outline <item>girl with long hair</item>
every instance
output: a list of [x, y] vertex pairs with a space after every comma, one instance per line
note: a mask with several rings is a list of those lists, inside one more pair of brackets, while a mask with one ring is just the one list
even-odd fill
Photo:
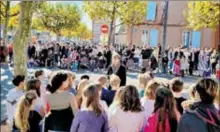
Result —
[[80, 108], [81, 108], [82, 100], [83, 93], [84, 89], [88, 84], [89, 86], [89, 81], [86, 79], [84, 79], [80, 81], [77, 87], [77, 92], [76, 97], [77, 103], [79, 107]]
[[145, 127], [144, 132], [176, 132], [178, 123], [180, 116], [179, 112], [177, 111], [174, 97], [169, 89], [165, 88], [158, 88], [158, 90], [156, 92], [156, 96], [153, 113], [148, 119], [147, 125]]
[[37, 95], [35, 91], [29, 91], [20, 99], [20, 103], [19, 101], [15, 114], [15, 124], [18, 129], [22, 132], [40, 132], [40, 128], [39, 124], [42, 119], [41, 115], [36, 111], [35, 112], [34, 107], [37, 97]]
[[44, 107], [43, 102], [41, 99], [41, 95], [42, 96], [40, 91], [41, 84], [40, 80], [36, 79], [32, 79], [28, 81], [26, 85], [26, 90], [29, 91], [33, 90], [34, 91], [37, 93], [37, 97], [36, 102], [34, 108], [41, 116], [44, 116], [45, 115], [45, 111]]
[[136, 87], [131, 85], [129, 85], [124, 88], [123, 89], [120, 96], [120, 103], [118, 108], [116, 108], [112, 114], [109, 114], [109, 120], [110, 132], [116, 132], [114, 131], [123, 132], [138, 132], [142, 130], [144, 119], [144, 114], [140, 101]]
[[44, 131], [47, 132], [50, 130], [55, 131], [70, 131], [71, 124], [75, 114], [77, 113], [78, 109], [78, 107], [76, 99], [74, 95], [67, 91], [66, 90], [69, 84], [68, 75], [66, 72], [62, 71], [58, 71], [53, 73], [50, 79], [50, 81], [47, 87], [51, 94], [46, 95], [46, 98], [50, 107], [50, 115], [45, 118], [45, 122]]
[[71, 130], [71, 132], [108, 132], [108, 121], [107, 116], [105, 112], [100, 104], [100, 97], [98, 91], [97, 85], [90, 85], [86, 87], [83, 92], [83, 99], [81, 111], [78, 112], [75, 118], [72, 123]]

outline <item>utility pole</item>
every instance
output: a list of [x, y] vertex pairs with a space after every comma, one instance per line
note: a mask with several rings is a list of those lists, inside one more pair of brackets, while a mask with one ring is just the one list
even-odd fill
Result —
[[165, 53], [166, 43], [167, 29], [167, 24], [168, 14], [169, 0], [166, 0], [165, 3], [164, 12], [163, 10], [164, 15], [163, 22], [163, 37], [162, 50], [163, 56]]
[[165, 0], [165, 5], [163, 11], [163, 39], [162, 48], [162, 52], [161, 56], [162, 54], [161, 59], [161, 69], [162, 67], [162, 58], [165, 54], [166, 47], [166, 43], [167, 29], [167, 24], [168, 14], [169, 0]]

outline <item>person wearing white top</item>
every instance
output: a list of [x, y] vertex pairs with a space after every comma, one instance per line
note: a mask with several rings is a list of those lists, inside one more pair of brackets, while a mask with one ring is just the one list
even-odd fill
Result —
[[15, 112], [16, 107], [19, 100], [24, 94], [24, 86], [25, 76], [21, 75], [17, 75], [17, 77], [16, 75], [12, 81], [13, 83], [16, 87], [13, 89], [11, 89], [7, 95], [6, 101], [7, 99], [6, 106], [6, 111], [8, 119], [7, 122], [9, 123], [10, 127], [12, 127], [14, 118]]
[[110, 111], [108, 112], [112, 114], [108, 114], [109, 124], [110, 129], [109, 132], [139, 132], [142, 130], [144, 119], [144, 112], [143, 112], [139, 97], [138, 96], [138, 92], [135, 86], [128, 85], [121, 91], [119, 107], [115, 107], [117, 108], [112, 110], [114, 111]]

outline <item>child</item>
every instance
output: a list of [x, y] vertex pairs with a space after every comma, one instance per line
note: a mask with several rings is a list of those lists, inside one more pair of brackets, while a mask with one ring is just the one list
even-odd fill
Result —
[[68, 87], [69, 88], [65, 89], [74, 95], [76, 95], [76, 90], [73, 85], [74, 85], [74, 82], [76, 77], [74, 73], [72, 72], [69, 72], [67, 73], [68, 75], [69, 84]]
[[180, 62], [181, 76], [184, 77], [185, 76], [186, 64], [186, 60], [185, 56], [181, 56], [183, 57], [181, 58]]
[[146, 88], [144, 92], [144, 96], [141, 100], [141, 103], [145, 111], [144, 114], [145, 112], [145, 118], [144, 127], [146, 124], [148, 119], [153, 112], [154, 108], [155, 99], [156, 95], [156, 90], [159, 88], [160, 84], [154, 80], [150, 80], [148, 83]]
[[181, 95], [182, 89], [183, 91], [184, 83], [179, 78], [175, 78], [173, 79], [172, 79], [169, 85], [169, 87], [173, 94], [176, 101], [176, 106], [180, 114], [183, 114], [183, 108], [181, 104], [183, 103], [181, 102], [183, 102], [187, 99], [184, 99]]
[[144, 95], [144, 91], [148, 83], [148, 81], [150, 81], [152, 79], [148, 73], [143, 73], [145, 74], [139, 74], [138, 77], [138, 85], [139, 83], [138, 89], [138, 93], [140, 98], [142, 98]]
[[211, 69], [210, 60], [207, 60], [205, 67], [204, 74], [203, 76], [206, 77], [211, 77]]
[[121, 81], [120, 78], [116, 75], [111, 75], [110, 78], [110, 83], [111, 89], [107, 90], [109, 89], [102, 89], [102, 93], [101, 98], [102, 100], [106, 101], [107, 105], [110, 106], [112, 104], [116, 91], [119, 89]]
[[101, 76], [98, 80], [98, 82], [103, 86], [101, 87], [106, 89], [107, 87], [107, 78], [105, 76]]
[[220, 84], [220, 59], [218, 59], [218, 61], [216, 62], [218, 62], [216, 66], [216, 77]]
[[29, 91], [21, 98], [19, 104], [18, 102], [18, 106], [16, 110], [15, 119], [15, 123], [18, 129], [22, 132], [29, 132], [27, 131], [36, 132], [40, 132], [40, 128], [39, 124], [42, 119], [41, 115], [36, 111], [35, 112], [34, 107], [37, 97], [37, 96], [36, 92], [32, 91]]
[[177, 110], [176, 112], [175, 100], [170, 90], [164, 87], [160, 87], [162, 88], [158, 88], [156, 92], [156, 96], [154, 106], [154, 110], [152, 115], [148, 118], [148, 122], [146, 126], [145, 127], [144, 132], [175, 132], [177, 131], [177, 127], [180, 116], [180, 115]]
[[179, 76], [180, 74], [180, 57], [178, 55], [177, 57], [174, 61], [174, 72], [176, 76]]
[[21, 96], [22, 97], [24, 94], [24, 90], [25, 80], [25, 76], [21, 75], [16, 75], [18, 76], [15, 76], [13, 80], [12, 81], [12, 82], [15, 86], [15, 88], [10, 90], [7, 95], [6, 101], [7, 100], [6, 104], [6, 108], [8, 120], [9, 125], [11, 126], [13, 125], [14, 115], [17, 103]]
[[90, 132], [88, 131], [95, 132], [107, 132], [109, 131], [107, 114], [105, 112], [101, 107], [100, 104], [100, 98], [96, 85], [91, 85], [84, 89], [83, 92], [83, 109], [77, 113], [77, 114], [72, 123], [71, 130], [71, 132]]

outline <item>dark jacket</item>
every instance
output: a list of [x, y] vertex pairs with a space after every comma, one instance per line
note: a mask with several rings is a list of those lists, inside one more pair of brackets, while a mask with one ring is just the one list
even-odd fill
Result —
[[120, 65], [120, 66], [116, 72], [114, 73], [113, 74], [113, 70], [112, 66], [110, 66], [107, 72], [107, 76], [108, 75], [116, 74], [121, 80], [120, 86], [125, 86], [126, 84], [126, 68], [124, 66]]
[[219, 132], [220, 130], [220, 111], [216, 109], [214, 105], [212, 104], [207, 105], [200, 102], [196, 103], [194, 103], [191, 109], [186, 111], [187, 112], [183, 114], [181, 120], [180, 120], [177, 132]]

